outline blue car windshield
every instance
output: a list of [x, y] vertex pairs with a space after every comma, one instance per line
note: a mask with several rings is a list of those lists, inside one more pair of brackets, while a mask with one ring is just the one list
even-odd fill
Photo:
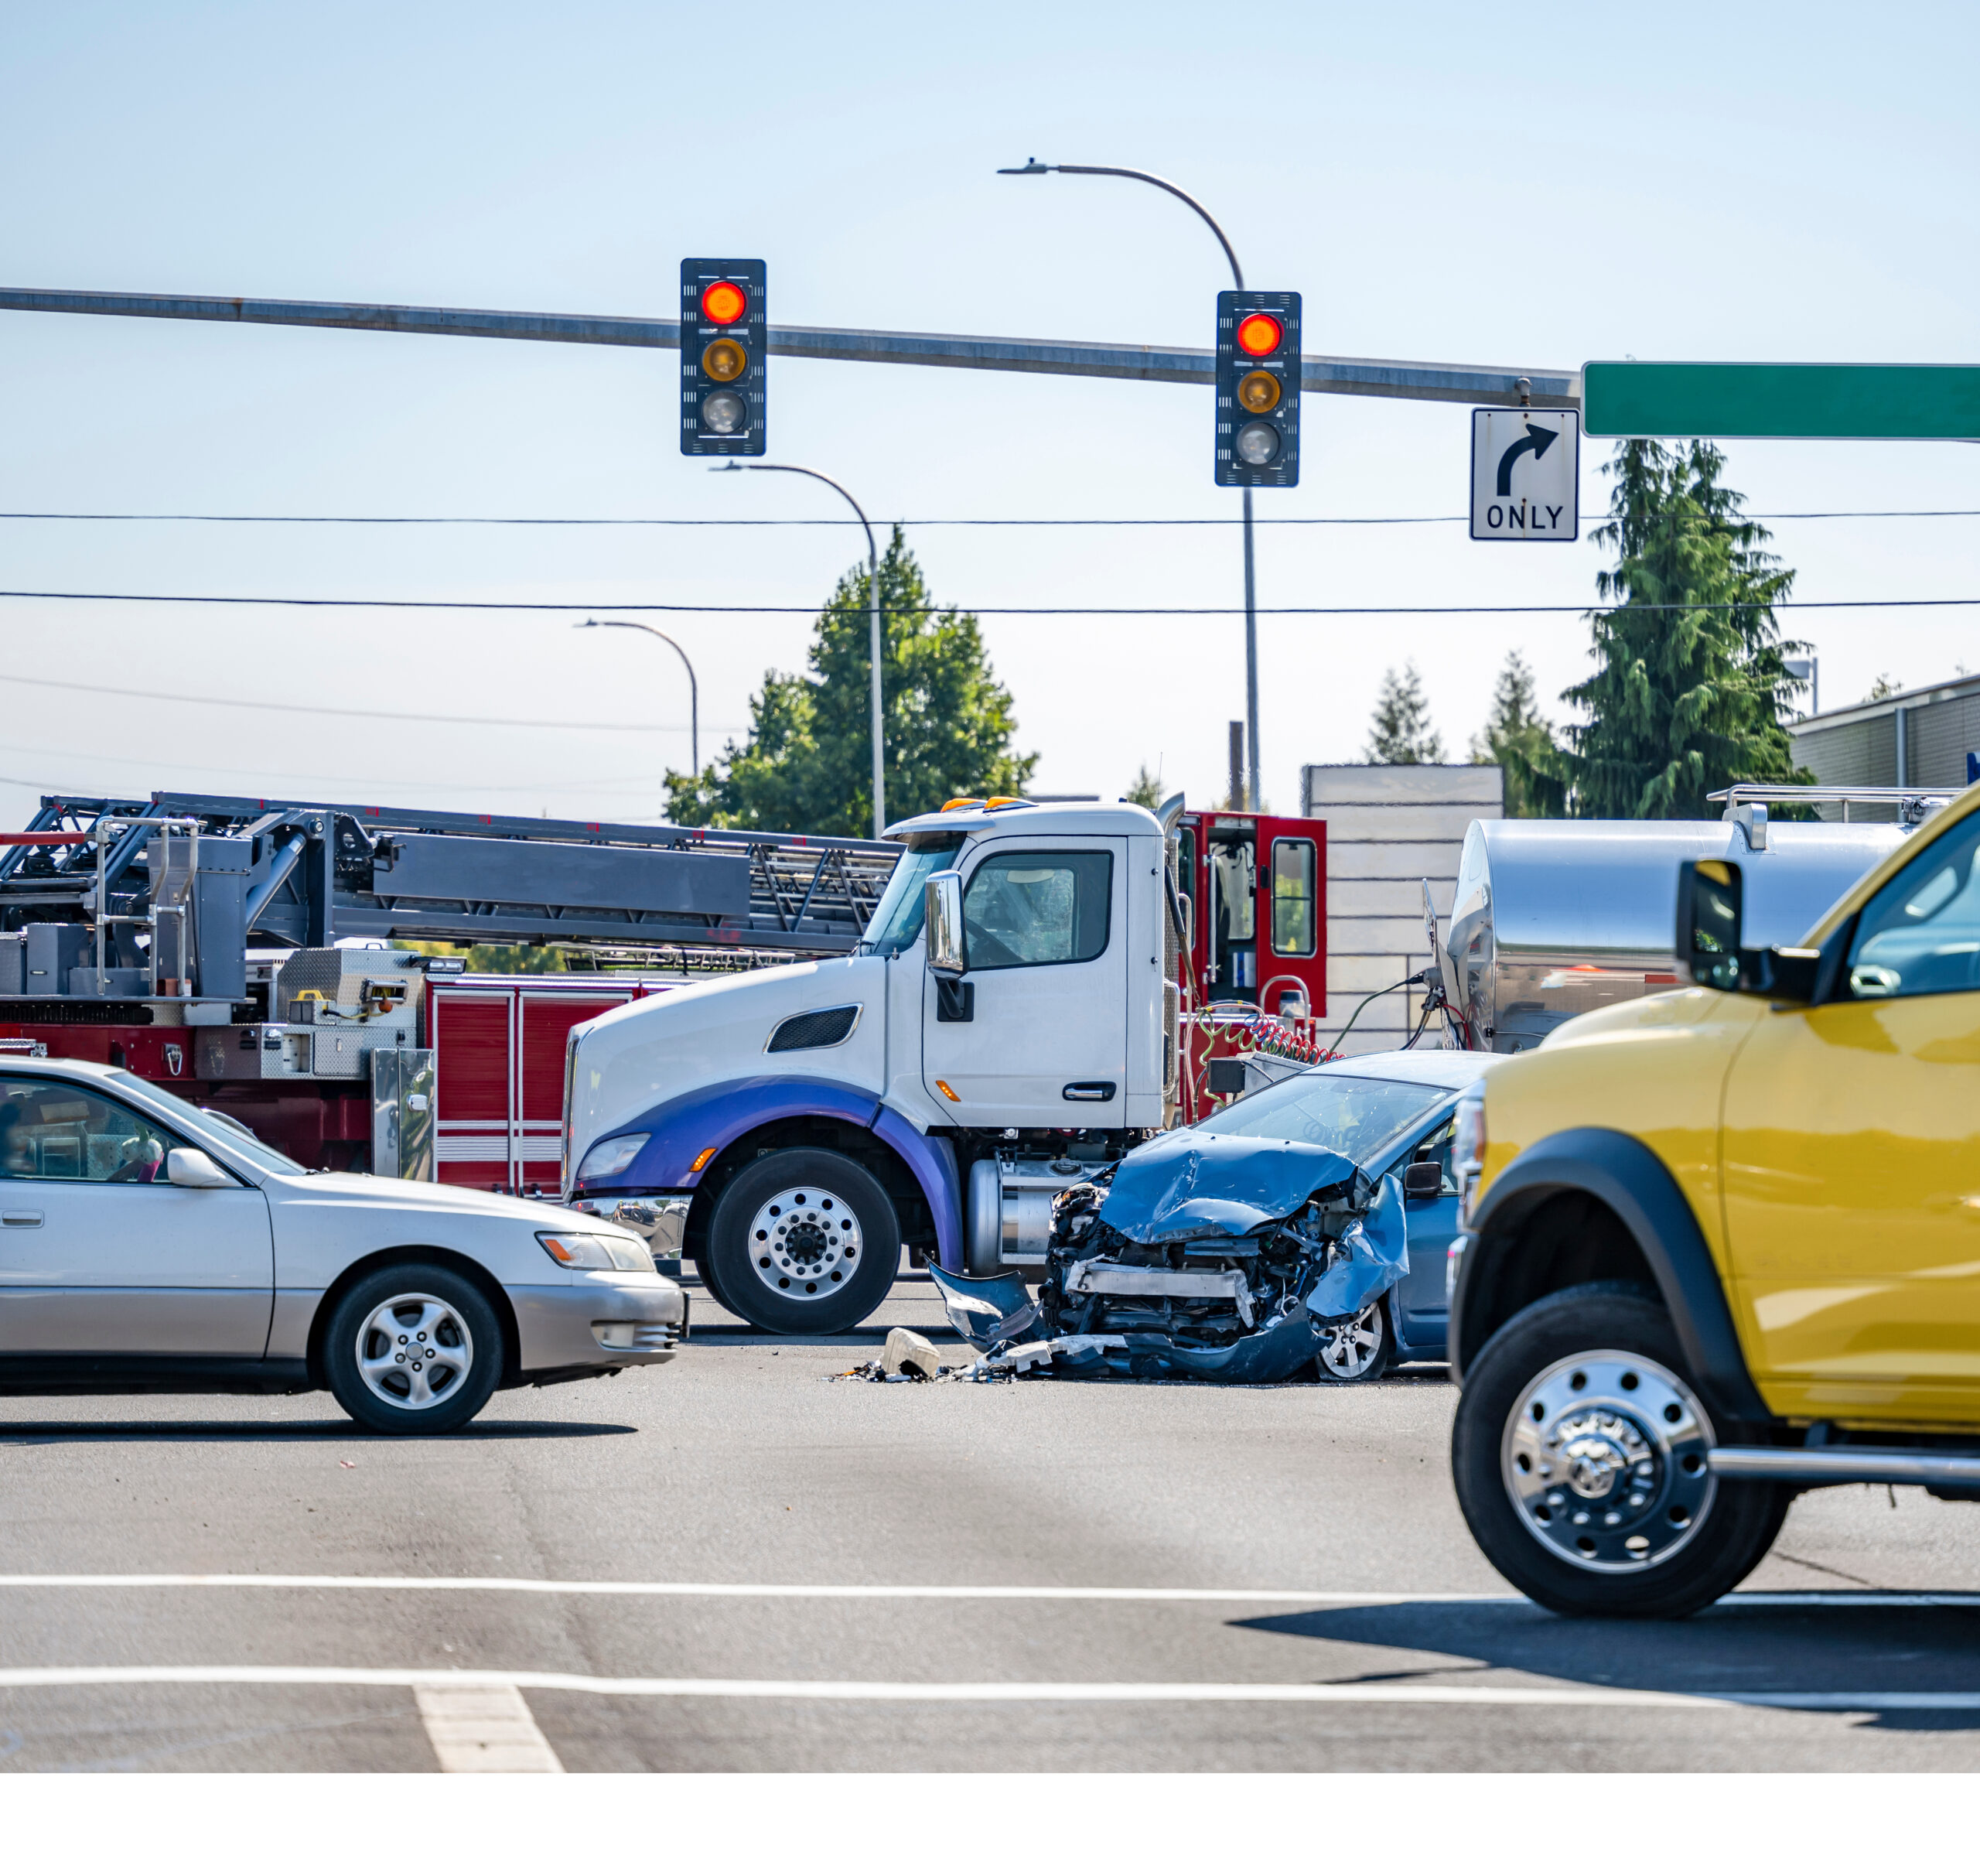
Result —
[[1377, 1148], [1450, 1099], [1450, 1090], [1423, 1085], [1341, 1075], [1299, 1074], [1238, 1099], [1197, 1125], [1197, 1131], [1294, 1141], [1329, 1148], [1361, 1165]]

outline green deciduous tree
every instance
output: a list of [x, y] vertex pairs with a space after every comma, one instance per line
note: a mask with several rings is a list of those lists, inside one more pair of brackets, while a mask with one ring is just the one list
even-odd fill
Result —
[[1442, 763], [1446, 757], [1441, 737], [1432, 725], [1420, 676], [1412, 661], [1407, 663], [1400, 678], [1393, 668], [1385, 671], [1376, 705], [1364, 760], [1371, 763], [1411, 764]]
[[[752, 730], [743, 744], [732, 743], [698, 776], [668, 773], [669, 815], [676, 823], [862, 835], [872, 833], [869, 575], [863, 565], [842, 579], [818, 620], [805, 675], [770, 672], [752, 702]], [[975, 616], [936, 606], [897, 527], [880, 562], [886, 801], [890, 820], [931, 812], [958, 794], [1019, 794], [1029, 781], [1039, 757], [1015, 753], [1012, 699], [991, 671]]]
[[1673, 446], [1640, 439], [1621, 443], [1606, 471], [1614, 479], [1609, 519], [1589, 538], [1617, 551], [1616, 567], [1597, 576], [1598, 595], [1611, 605], [1589, 613], [1596, 673], [1562, 695], [1589, 719], [1569, 727], [1562, 773], [1571, 788], [1571, 812], [1587, 817], [1712, 818], [1719, 811], [1705, 796], [1737, 781], [1813, 781], [1794, 765], [1782, 716], [1791, 695], [1805, 686], [1786, 672], [1784, 656], [1808, 648], [1783, 638], [1772, 607], [1790, 590], [1794, 575], [1763, 549], [1768, 531], [1740, 515], [1743, 497], [1720, 484], [1723, 454], [1708, 441]]
[[1559, 815], [1562, 811], [1565, 790], [1560, 777], [1562, 754], [1549, 721], [1538, 713], [1534, 676], [1520, 651], [1511, 651], [1496, 682], [1488, 723], [1473, 742], [1470, 755], [1473, 763], [1500, 764], [1504, 777], [1504, 812], [1508, 818]]

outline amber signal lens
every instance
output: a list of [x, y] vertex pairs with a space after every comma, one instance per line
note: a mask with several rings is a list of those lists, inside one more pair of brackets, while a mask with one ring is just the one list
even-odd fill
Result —
[[1268, 313], [1252, 313], [1241, 320], [1236, 330], [1237, 345], [1246, 354], [1256, 357], [1266, 357], [1278, 350], [1284, 334], [1282, 323]]
[[1280, 401], [1283, 388], [1279, 379], [1269, 371], [1255, 371], [1248, 373], [1241, 381], [1237, 390], [1237, 401], [1247, 412], [1260, 415], [1275, 408]]
[[705, 287], [701, 296], [701, 306], [703, 317], [712, 324], [726, 326], [742, 320], [747, 309], [747, 298], [742, 288], [732, 282], [718, 280]]
[[747, 367], [748, 357], [743, 347], [732, 338], [722, 337], [708, 345], [702, 355], [702, 369], [706, 375], [720, 383], [728, 384], [742, 375]]

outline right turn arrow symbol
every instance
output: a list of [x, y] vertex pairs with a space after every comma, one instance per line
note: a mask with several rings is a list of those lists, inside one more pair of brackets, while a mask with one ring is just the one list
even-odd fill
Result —
[[1501, 497], [1510, 497], [1511, 474], [1517, 460], [1524, 453], [1531, 451], [1536, 461], [1543, 456], [1560, 432], [1539, 428], [1528, 423], [1526, 436], [1508, 447], [1500, 458], [1497, 475], [1497, 494]]

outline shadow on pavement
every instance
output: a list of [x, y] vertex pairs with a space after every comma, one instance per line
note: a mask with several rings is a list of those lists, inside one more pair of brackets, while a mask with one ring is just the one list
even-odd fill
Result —
[[426, 1438], [452, 1444], [579, 1438], [636, 1434], [638, 1429], [629, 1425], [603, 1423], [479, 1420], [451, 1433], [425, 1436], [375, 1434], [347, 1420], [316, 1422], [261, 1423], [231, 1420], [0, 1421], [0, 1447], [120, 1441], [264, 1443], [374, 1442], [392, 1445], [413, 1445]]
[[[1754, 1693], [1974, 1694], [1980, 1692], [1980, 1606], [1866, 1607], [1839, 1594], [1833, 1602], [1786, 1608], [1722, 1603], [1685, 1621], [1627, 1621], [1562, 1618], [1531, 1604], [1415, 1604], [1321, 1610], [1240, 1620], [1231, 1626], [1285, 1636], [1432, 1654], [1455, 1659], [1356, 1677], [1364, 1683], [1401, 1683], [1459, 1672], [1512, 1671], [1596, 1686], [1715, 1696]], [[1888, 1730], [1980, 1731], [1980, 1710], [1924, 1711], [1891, 1709], [1868, 1723]]]

